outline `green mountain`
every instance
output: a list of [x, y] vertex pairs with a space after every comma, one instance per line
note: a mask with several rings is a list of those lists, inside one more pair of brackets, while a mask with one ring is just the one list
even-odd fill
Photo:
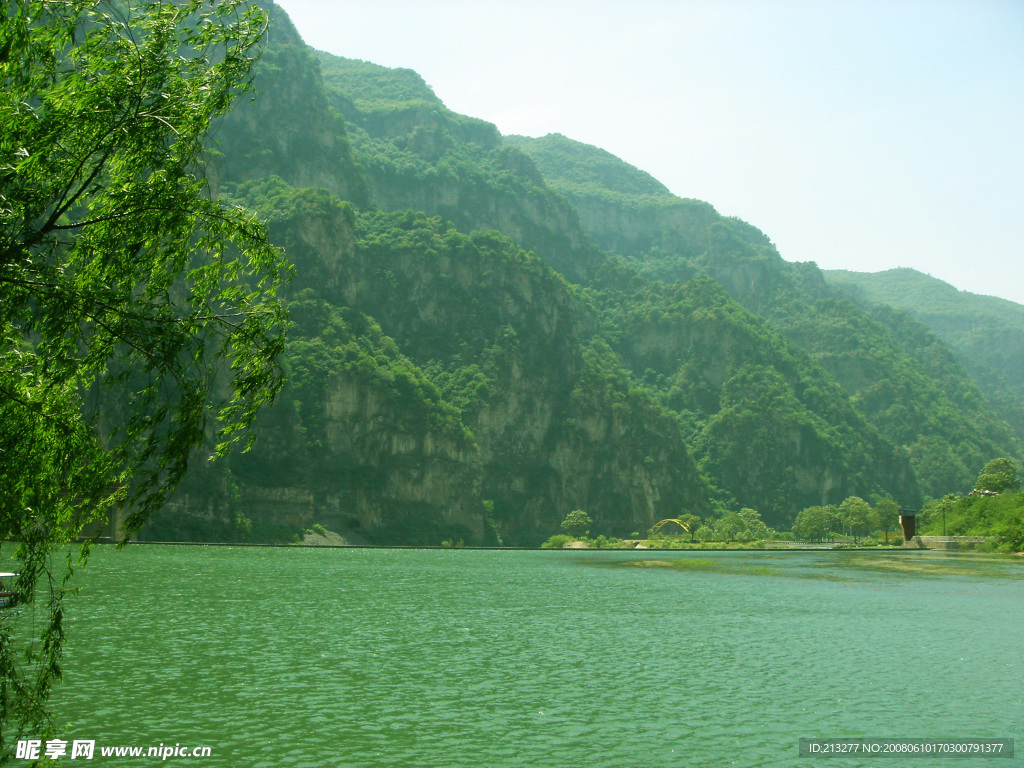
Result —
[[[719, 216], [709, 204], [657, 192], [653, 183], [640, 184], [643, 174], [605, 152], [554, 134], [538, 139], [508, 137], [507, 142], [532, 157], [544, 177], [577, 207], [582, 225], [598, 246], [618, 255], [648, 277], [663, 281], [688, 280], [695, 275], [708, 275], [722, 285], [733, 298], [803, 349], [843, 387], [855, 408], [895, 446], [907, 452], [925, 495], [936, 497], [953, 489], [968, 491], [985, 456], [1000, 452], [1021, 457], [1021, 438], [1010, 429], [998, 401], [990, 402], [938, 337], [913, 319], [865, 309], [828, 284], [822, 271], [812, 263], [796, 264], [784, 261], [765, 234], [740, 220]], [[617, 162], [622, 168], [615, 174], [608, 170]]]
[[841, 270], [824, 271], [829, 283], [841, 287], [858, 303], [878, 313], [886, 313], [881, 304], [901, 310], [924, 324], [945, 343], [1001, 417], [1009, 424], [1019, 437], [1024, 438], [1024, 306], [1003, 299], [961, 291], [942, 281], [912, 269], [900, 268], [877, 273], [860, 273]]
[[739, 220], [721, 217], [706, 203], [676, 198], [654, 179], [603, 151], [558, 136], [535, 139], [501, 136], [492, 124], [450, 112], [415, 73], [333, 56], [307, 48], [279, 7], [272, 5], [273, 33], [256, 75], [257, 99], [241, 105], [216, 128], [207, 172], [216, 192], [257, 210], [297, 267], [285, 291], [294, 323], [284, 361], [290, 382], [278, 402], [261, 416], [261, 435], [252, 452], [192, 471], [175, 499], [144, 534], [152, 538], [282, 537], [318, 522], [359, 542], [436, 544], [461, 538], [468, 543], [536, 544], [554, 533], [569, 510], [584, 509], [594, 520], [592, 532], [623, 536], [689, 511], [705, 518], [745, 506], [758, 509], [768, 524], [786, 528], [801, 508], [858, 496], [890, 496], [905, 505], [968, 486], [987, 460], [1023, 450], [942, 344], [922, 325], [913, 325], [914, 344], [936, 343], [936, 352], [924, 362], [908, 352], [912, 339], [830, 288], [816, 266], [786, 264], [763, 234]]

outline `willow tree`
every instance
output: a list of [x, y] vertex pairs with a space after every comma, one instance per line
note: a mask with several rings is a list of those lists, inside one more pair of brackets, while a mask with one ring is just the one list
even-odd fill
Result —
[[10, 0], [0, 26], [0, 536], [5, 543], [0, 569], [21, 572], [15, 587], [23, 618], [30, 603], [45, 604], [43, 625], [31, 637], [14, 610], [0, 613], [0, 758], [18, 736], [45, 728], [47, 694], [58, 677], [65, 634], [63, 601], [77, 556], [65, 554], [89, 521], [104, 517], [114, 503], [126, 505], [128, 531], [137, 529], [177, 485], [202, 444], [211, 459], [223, 455], [241, 439], [247, 446], [256, 411], [275, 397], [283, 381], [276, 359], [282, 348], [285, 314], [274, 291], [290, 270], [282, 254], [268, 243], [266, 228], [249, 213], [213, 199], [203, 172], [204, 142], [211, 120], [227, 111], [233, 99], [250, 88], [252, 67], [267, 29], [267, 13], [245, 0]]

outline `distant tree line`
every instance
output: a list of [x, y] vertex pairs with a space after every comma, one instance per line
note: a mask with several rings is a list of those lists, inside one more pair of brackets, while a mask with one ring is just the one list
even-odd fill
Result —
[[[998, 548], [1010, 551], [1024, 550], [1024, 499], [1016, 463], [1007, 457], [989, 461], [979, 475], [971, 492], [965, 496], [949, 494], [927, 503], [917, 516], [919, 532], [929, 535], [964, 535], [993, 537]], [[832, 541], [839, 537], [852, 537], [855, 542], [874, 533], [881, 533], [888, 544], [891, 533], [899, 529], [900, 506], [892, 499], [880, 499], [873, 506], [859, 497], [851, 496], [839, 505], [810, 506], [798, 513], [793, 526], [794, 539], [810, 542]]]
[[[1000, 458], [988, 462], [979, 475], [971, 494], [962, 497], [950, 494], [926, 504], [918, 516], [919, 530], [930, 535], [967, 535], [993, 537], [997, 548], [1008, 551], [1024, 551], [1024, 499], [1017, 465], [1009, 458]], [[899, 521], [901, 508], [895, 500], [881, 497], [872, 504], [857, 496], [849, 496], [840, 504], [808, 506], [799, 512], [792, 527], [792, 539], [806, 542], [829, 542], [852, 539], [854, 545], [873, 536], [886, 544], [902, 542]], [[704, 519], [690, 512], [665, 520], [647, 531], [647, 538], [672, 543], [687, 539], [693, 544], [722, 543], [745, 543], [769, 540], [781, 535], [764, 523], [758, 510], [745, 507], [738, 511], [718, 510]], [[583, 510], [574, 510], [567, 515], [561, 525], [562, 534], [553, 536], [545, 546], [560, 547], [572, 540], [587, 540], [593, 521]], [[621, 542], [601, 536], [599, 546], [618, 546]]]
[[876, 531], [882, 532], [888, 544], [889, 534], [897, 529], [899, 522], [899, 505], [891, 499], [881, 499], [873, 506], [862, 498], [855, 496], [850, 496], [838, 505], [812, 506], [804, 509], [798, 514], [793, 526], [793, 536], [798, 540], [816, 542], [832, 540], [837, 536], [852, 537], [855, 543]]

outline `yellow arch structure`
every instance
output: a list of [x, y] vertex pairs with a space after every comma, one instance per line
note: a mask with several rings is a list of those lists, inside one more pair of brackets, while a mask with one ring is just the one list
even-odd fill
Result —
[[670, 518], [668, 519], [664, 519], [655, 524], [651, 529], [650, 535], [653, 536], [658, 534], [663, 526], [669, 523], [675, 523], [681, 527], [688, 533], [691, 533], [690, 527], [679, 519]]

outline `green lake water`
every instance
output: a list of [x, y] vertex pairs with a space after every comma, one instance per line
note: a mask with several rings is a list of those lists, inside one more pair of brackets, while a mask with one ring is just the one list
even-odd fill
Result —
[[[911, 553], [811, 552], [660, 552], [409, 550], [132, 546], [122, 551], [100, 546], [79, 580], [81, 595], [70, 599], [66, 677], [54, 697], [61, 721], [75, 724], [64, 738], [94, 740], [98, 746], [175, 744], [211, 747], [210, 758], [169, 758], [166, 764], [217, 766], [840, 766], [876, 764], [878, 760], [798, 758], [799, 737], [1017, 738], [1018, 756], [1024, 752], [1024, 565], [1021, 558]], [[882, 766], [966, 766], [976, 760], [887, 759]], [[159, 758], [100, 758], [91, 764], [155, 765]], [[981, 762], [994, 768], [1023, 762], [1018, 758]]]

